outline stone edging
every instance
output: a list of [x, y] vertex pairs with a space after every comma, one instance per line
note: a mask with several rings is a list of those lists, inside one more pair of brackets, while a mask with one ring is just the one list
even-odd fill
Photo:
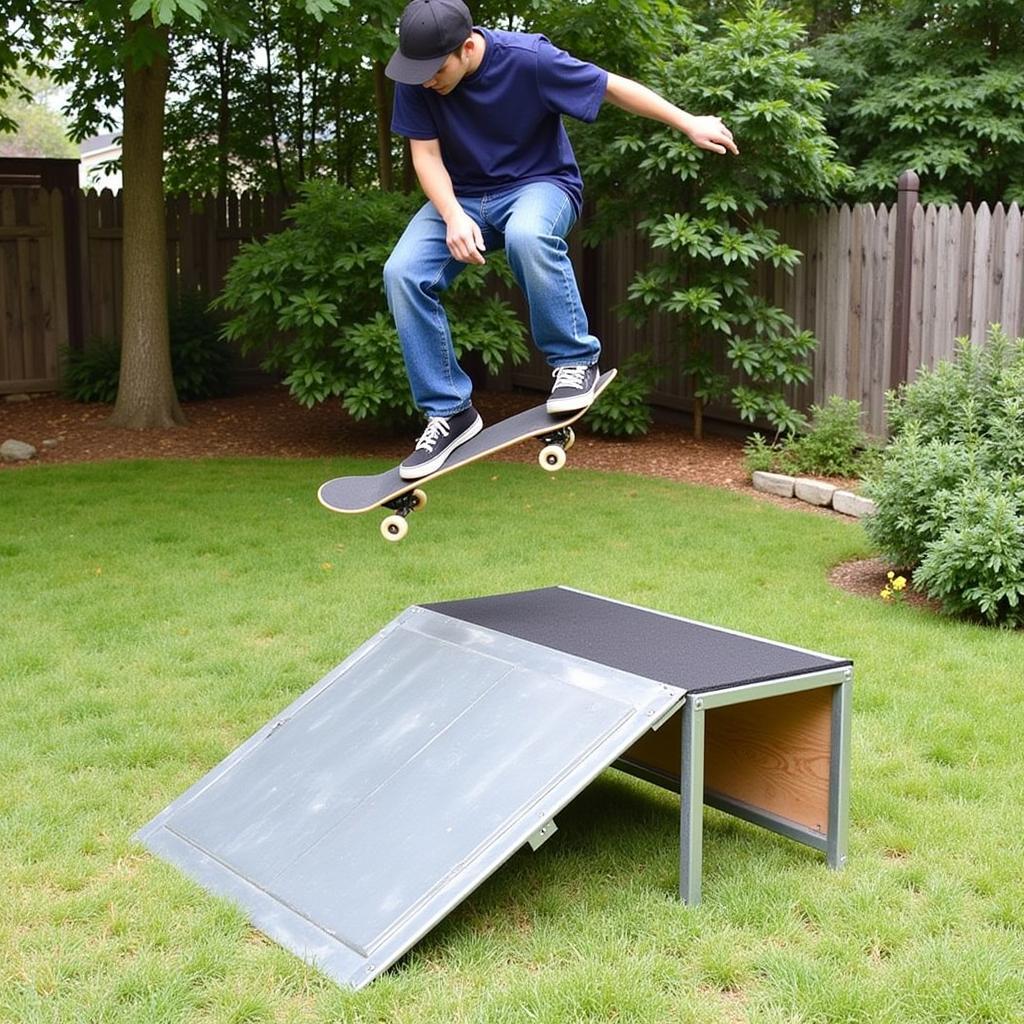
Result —
[[757, 471], [752, 474], [752, 484], [756, 490], [781, 497], [798, 499], [817, 507], [830, 508], [839, 513], [857, 518], [862, 518], [875, 512], [875, 504], [871, 500], [848, 491], [842, 490], [831, 484], [809, 478], [800, 478], [779, 474]]

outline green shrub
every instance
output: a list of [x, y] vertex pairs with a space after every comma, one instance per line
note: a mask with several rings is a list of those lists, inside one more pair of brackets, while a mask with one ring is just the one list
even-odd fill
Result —
[[228, 391], [232, 356], [230, 348], [220, 337], [220, 327], [217, 320], [209, 311], [209, 301], [201, 292], [185, 292], [171, 306], [169, 317], [171, 361], [176, 392], [180, 400], [197, 400], [219, 397]]
[[[220, 339], [218, 323], [208, 310], [208, 302], [199, 292], [182, 294], [169, 310], [170, 347], [174, 384], [178, 397], [183, 400], [197, 400], [216, 397], [225, 393], [228, 386], [231, 362], [230, 348]], [[73, 401], [112, 404], [116, 400], [119, 382], [121, 352], [119, 341], [111, 339], [94, 339], [81, 350], [64, 349], [62, 389]]]
[[[282, 374], [295, 400], [308, 407], [338, 396], [351, 416], [395, 423], [407, 420], [415, 414], [397, 333], [387, 308], [383, 285], [383, 265], [422, 198], [395, 193], [352, 191], [334, 183], [320, 181], [303, 186], [301, 200], [288, 211], [293, 227], [264, 240], [243, 246], [227, 274], [225, 290], [215, 304], [231, 312], [223, 336], [241, 344], [243, 351], [264, 350], [263, 368]], [[460, 358], [470, 350], [479, 352], [487, 369], [495, 372], [507, 361], [520, 362], [526, 358], [525, 329], [508, 303], [486, 295], [492, 280], [513, 281], [503, 254], [489, 254], [485, 267], [467, 266], [445, 297], [455, 350]]]
[[863, 474], [874, 462], [878, 449], [861, 427], [861, 408], [859, 402], [832, 395], [823, 406], [812, 405], [810, 420], [800, 433], [791, 433], [771, 444], [761, 434], [754, 434], [744, 445], [745, 465], [748, 472], [762, 471], [829, 476], [852, 477]]
[[118, 388], [120, 367], [120, 343], [115, 339], [92, 339], [80, 350], [65, 348], [62, 353], [63, 370], [61, 383], [64, 394], [76, 402], [89, 403], [97, 402], [111, 404], [115, 402]]
[[938, 538], [927, 545], [925, 554], [914, 576], [915, 584], [942, 603], [944, 610], [951, 614], [980, 616], [986, 621], [1009, 627], [1024, 627], [1024, 478], [993, 473], [981, 480], [967, 482], [949, 497]]
[[585, 423], [598, 434], [615, 437], [630, 437], [646, 434], [652, 421], [649, 397], [659, 373], [647, 354], [638, 352], [628, 358], [621, 366], [615, 380], [606, 388], [598, 402], [588, 411]]
[[1024, 338], [1012, 343], [998, 325], [993, 325], [984, 349], [973, 348], [967, 339], [958, 339], [956, 359], [920, 373], [914, 382], [889, 395], [889, 416], [895, 435], [864, 489], [876, 503], [877, 513], [865, 521], [866, 530], [883, 555], [902, 568], [913, 569], [913, 584], [941, 603], [943, 611], [1009, 627], [1024, 625]]
[[812, 405], [810, 422], [804, 433], [799, 434], [790, 456], [797, 471], [829, 476], [853, 477], [861, 471], [865, 452], [871, 450], [871, 442], [861, 427], [861, 408], [859, 402], [832, 395], [823, 407]]
[[779, 454], [777, 446], [771, 444], [761, 433], [755, 433], [744, 443], [744, 464], [748, 475], [758, 472], [776, 472], [778, 468], [778, 462]]
[[[737, 159], [698, 149], [676, 130], [610, 110], [582, 133], [585, 178], [599, 204], [584, 236], [591, 242], [635, 223], [650, 244], [653, 254], [629, 285], [626, 312], [640, 324], [656, 313], [674, 323], [675, 361], [692, 388], [696, 425], [707, 405], [726, 398], [745, 422], [767, 421], [777, 430], [794, 430], [803, 418], [785, 401], [785, 388], [811, 380], [809, 358], [818, 343], [811, 332], [799, 328], [791, 315], [761, 298], [755, 283], [763, 272], [791, 274], [803, 256], [763, 216], [768, 205], [793, 200], [825, 201], [849, 175], [825, 129], [823, 114], [832, 85], [813, 76], [800, 23], [775, 3], [753, 2], [700, 6], [701, 14], [689, 13], [685, 4], [651, 3], [644, 21], [644, 60], [638, 60], [634, 76], [685, 110], [715, 111], [735, 133], [742, 155]], [[608, 17], [608, 4], [576, 4], [571, 20]], [[594, 33], [578, 42], [592, 49]], [[722, 354], [732, 374], [723, 373]]]
[[890, 562], [900, 569], [911, 570], [924, 558], [926, 545], [942, 527], [941, 508], [945, 496], [953, 493], [977, 472], [976, 462], [971, 451], [962, 445], [936, 439], [923, 441], [916, 425], [907, 426], [903, 435], [895, 438], [886, 449], [879, 467], [865, 481], [864, 493], [876, 503], [877, 512], [864, 521], [868, 534]]

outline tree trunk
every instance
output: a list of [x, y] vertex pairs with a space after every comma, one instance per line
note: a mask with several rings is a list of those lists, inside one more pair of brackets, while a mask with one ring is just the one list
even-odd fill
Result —
[[226, 194], [229, 184], [229, 164], [231, 117], [230, 100], [230, 66], [232, 54], [231, 43], [221, 40], [216, 45], [218, 76], [217, 152], [218, 156], [218, 189], [221, 196]]
[[387, 80], [384, 70], [384, 64], [376, 59], [373, 65], [375, 102], [378, 132], [378, 170], [381, 189], [386, 192], [393, 191], [393, 166], [391, 148], [390, 121], [390, 98]]
[[693, 436], [695, 440], [699, 441], [703, 440], [703, 421], [704, 401], [696, 396], [693, 400], [692, 412], [693, 428]]
[[109, 425], [137, 429], [169, 427], [186, 423], [175, 392], [171, 365], [168, 314], [165, 206], [163, 188], [164, 105], [168, 79], [167, 30], [129, 22], [126, 28], [129, 38], [138, 31], [157, 32], [161, 45], [149, 66], [137, 67], [129, 56], [124, 65], [124, 111], [122, 149], [123, 191], [123, 278], [121, 363], [118, 394]]
[[317, 175], [318, 152], [317, 147], [317, 134], [321, 103], [320, 62], [322, 39], [322, 30], [318, 29], [315, 36], [313, 59], [311, 73], [312, 80], [311, 87], [311, 104], [308, 155], [309, 155], [309, 175], [311, 179], [315, 179]]
[[297, 36], [294, 47], [297, 72], [297, 123], [294, 133], [294, 143], [297, 155], [298, 181], [303, 183], [306, 179], [305, 166], [305, 65], [304, 42], [301, 29], [297, 29]]
[[287, 197], [289, 193], [283, 167], [282, 157], [275, 102], [272, 62], [272, 49], [270, 31], [270, 23], [266, 3], [262, 9], [263, 22], [263, 41], [266, 57], [266, 73], [265, 77], [267, 112], [269, 116], [271, 129], [271, 138], [280, 194]]
[[332, 114], [334, 126], [334, 160], [336, 171], [336, 178], [339, 184], [346, 184], [346, 176], [344, 166], [345, 134], [342, 116], [341, 89], [341, 72], [335, 72], [333, 83], [333, 92], [332, 96], [333, 106]]

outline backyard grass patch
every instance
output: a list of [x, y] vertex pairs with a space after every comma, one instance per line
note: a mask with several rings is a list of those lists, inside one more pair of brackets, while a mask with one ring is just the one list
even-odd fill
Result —
[[[558, 1022], [1008, 1022], [1024, 1018], [1024, 786], [1017, 749], [1024, 722], [1024, 636], [941, 619], [906, 605], [892, 607], [838, 592], [824, 580], [831, 565], [870, 553], [860, 525], [771, 506], [736, 494], [647, 479], [485, 462], [437, 482], [401, 545], [381, 541], [376, 516], [336, 517], [317, 506], [314, 490], [327, 476], [385, 468], [381, 464], [331, 461], [116, 462], [0, 474], [0, 880], [6, 897], [0, 919], [0, 1020], [23, 1022]], [[815, 852], [711, 810], [705, 810], [704, 904], [691, 910], [677, 903], [678, 800], [662, 791], [609, 770], [558, 817], [559, 832], [541, 851], [518, 853], [392, 969], [360, 994], [347, 993], [252, 929], [243, 916], [131, 842], [134, 831], [408, 605], [562, 584], [855, 660], [850, 857], [844, 872], [831, 873]]]

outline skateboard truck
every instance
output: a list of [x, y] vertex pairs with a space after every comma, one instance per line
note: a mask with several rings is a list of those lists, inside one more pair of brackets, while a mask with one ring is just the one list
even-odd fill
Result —
[[[381, 534], [387, 541], [396, 542], [401, 540], [407, 535], [409, 528], [407, 518], [414, 511], [424, 507], [427, 500], [426, 493], [419, 487], [404, 492], [383, 503], [382, 507], [389, 509], [393, 512], [383, 520], [380, 527]], [[569, 425], [537, 437], [544, 446], [541, 451], [538, 460], [541, 467], [550, 472], [560, 470], [566, 463], [566, 453], [572, 446], [575, 440], [575, 433]]]
[[421, 488], [413, 488], [384, 503], [383, 507], [393, 510], [393, 514], [387, 517], [382, 521], [380, 529], [383, 537], [389, 541], [398, 541], [404, 538], [408, 532], [407, 517], [415, 510], [423, 508], [427, 501], [427, 495]]
[[566, 464], [566, 452], [573, 446], [575, 439], [575, 434], [571, 426], [566, 426], [547, 434], [537, 437], [544, 446], [540, 454], [538, 460], [542, 468], [550, 472], [558, 471]]

